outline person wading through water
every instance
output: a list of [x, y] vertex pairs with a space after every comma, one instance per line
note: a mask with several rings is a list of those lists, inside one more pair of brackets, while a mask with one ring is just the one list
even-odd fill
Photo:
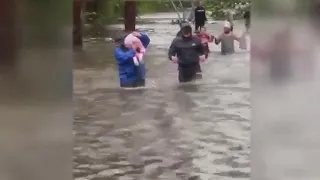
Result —
[[195, 9], [194, 11], [195, 17], [195, 31], [201, 30], [202, 27], [204, 27], [205, 23], [207, 20], [205, 8], [202, 1], [198, 1], [198, 5]]
[[250, 9], [246, 11], [245, 11], [244, 15], [245, 23], [246, 32], [249, 32], [249, 30], [251, 23], [251, 14]]
[[201, 40], [197, 37], [192, 35], [192, 27], [189, 25], [185, 25], [181, 30], [182, 36], [179, 36], [174, 39], [171, 44], [168, 52], [168, 56], [170, 60], [174, 63], [178, 64], [179, 77], [178, 75], [179, 82], [188, 82], [196, 79], [197, 77], [197, 72], [199, 71], [200, 67], [199, 63], [205, 61], [205, 53], [203, 45], [201, 44]]
[[234, 45], [234, 41], [236, 41], [240, 42], [240, 38], [233, 34], [233, 32], [231, 30], [231, 26], [229, 22], [227, 21], [225, 21], [223, 32], [219, 36], [215, 38], [215, 44], [217, 44], [221, 43], [221, 53], [222, 55], [233, 54], [235, 51]]
[[[126, 35], [121, 35], [115, 39], [117, 46], [114, 51], [114, 56], [118, 66], [120, 85], [121, 87], [125, 88], [144, 87], [145, 85], [145, 74], [146, 70], [145, 65], [144, 63], [141, 63], [137, 66], [134, 62], [134, 57], [136, 57], [138, 53], [139, 49], [138, 50], [139, 46], [140, 45], [135, 42], [131, 44], [125, 44], [124, 40], [128, 36]], [[145, 49], [147, 48], [150, 42], [150, 39], [147, 34], [140, 32], [133, 32], [132, 34], [140, 40]]]
[[188, 26], [189, 26], [191, 25], [187, 22], [183, 22], [179, 24], [180, 26], [180, 30], [177, 32], [176, 37], [181, 37], [182, 35], [182, 31], [183, 27]]
[[[183, 33], [183, 28], [187, 26], [189, 26], [191, 25], [187, 22], [182, 22], [180, 25], [180, 29], [176, 35], [176, 37], [182, 37]], [[201, 74], [202, 70], [201, 71], [200, 61], [197, 66], [197, 70], [198, 76], [197, 77], [201, 78]], [[205, 48], [204, 50], [206, 50]]]
[[198, 32], [196, 31], [195, 33], [200, 39], [203, 46], [204, 46], [206, 59], [207, 59], [210, 52], [209, 45], [209, 43], [213, 42], [214, 38], [215, 40], [214, 36], [213, 36], [207, 31], [205, 27], [203, 27], [200, 32]]

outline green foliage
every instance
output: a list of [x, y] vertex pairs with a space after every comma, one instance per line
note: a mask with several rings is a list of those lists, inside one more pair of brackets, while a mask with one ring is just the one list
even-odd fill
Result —
[[211, 17], [214, 19], [221, 19], [225, 18], [226, 13], [226, 9], [227, 10], [231, 9], [235, 11], [235, 18], [242, 16], [243, 13], [249, 8], [250, 0], [218, 0], [210, 1], [212, 0], [208, 0], [204, 2], [207, 9], [207, 11], [211, 12]]
[[139, 15], [140, 14], [149, 13], [158, 12], [162, 12], [171, 11], [172, 9], [170, 1], [162, 0], [156, 0], [152, 1], [137, 1], [137, 6]]
[[[93, 24], [98, 18], [100, 23], [104, 24], [113, 23], [119, 20], [118, 19], [123, 17], [124, 11], [124, 0], [96, 0], [97, 5], [98, 9], [94, 12], [86, 13], [86, 21]], [[220, 19], [225, 17], [225, 11], [228, 9], [235, 9], [236, 13], [235, 17], [236, 19], [237, 15], [241, 16], [246, 9], [243, 5], [251, 1], [249, 0], [205, 0], [205, 4], [207, 11], [212, 12], [212, 17], [215, 19]], [[174, 11], [174, 8], [172, 6], [171, 1], [167, 0], [157, 0], [149, 1], [137, 0], [137, 11], [139, 15], [147, 13], [162, 12], [167, 12]], [[181, 1], [184, 8], [191, 7], [192, 2], [190, 1]], [[177, 7], [181, 7], [180, 2], [178, 1], [173, 1]], [[263, 0], [256, 0], [260, 2], [258, 3], [263, 3]], [[191, 0], [194, 2], [197, 0]]]
[[256, 15], [261, 16], [269, 16], [269, 15], [274, 13], [272, 13], [275, 9], [274, 4], [270, 3], [270, 1], [266, 0], [255, 0], [255, 2], [254, 0], [252, 4], [253, 8], [253, 12], [254, 11]]
[[[124, 13], [124, 0], [96, 0], [97, 5], [98, 9], [94, 12], [86, 12], [86, 22], [89, 23], [94, 23], [98, 19], [103, 23], [112, 23], [117, 22], [118, 19], [123, 17]], [[155, 0], [151, 1], [137, 1], [137, 13], [140, 14], [148, 13], [161, 12], [172, 11], [172, 6], [170, 1], [166, 0]]]

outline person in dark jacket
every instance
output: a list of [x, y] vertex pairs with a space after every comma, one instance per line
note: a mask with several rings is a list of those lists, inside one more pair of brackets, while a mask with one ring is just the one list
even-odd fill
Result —
[[[187, 26], [191, 26], [190, 25], [188, 22], [184, 22], [180, 24], [180, 29], [176, 35], [176, 37], [182, 37], [183, 33], [183, 28]], [[197, 68], [197, 73], [201, 74], [202, 70], [201, 69], [200, 63], [198, 63]], [[200, 75], [196, 77], [202, 77]]]
[[204, 47], [202, 46], [201, 41], [198, 37], [192, 35], [192, 27], [189, 25], [187, 25], [183, 27], [181, 31], [182, 35], [175, 38], [172, 42], [169, 49], [168, 56], [171, 61], [178, 64], [179, 78], [178, 76], [179, 82], [188, 82], [196, 79], [200, 61], [204, 62], [206, 58], [205, 57]]
[[251, 15], [250, 10], [246, 10], [248, 11], [245, 11], [244, 15], [245, 23], [246, 30], [248, 33], [251, 23]]
[[202, 27], [204, 27], [205, 23], [207, 20], [205, 8], [202, 3], [202, 1], [199, 1], [199, 3], [197, 7], [196, 7], [194, 11], [195, 17], [195, 31], [201, 30]]
[[[120, 86], [126, 88], [138, 87], [142, 87], [145, 86], [145, 79], [146, 69], [144, 64], [139, 64], [139, 66], [134, 65], [133, 57], [135, 57], [136, 53], [135, 47], [131, 45], [124, 44], [124, 40], [126, 36], [127, 35], [122, 35], [115, 39], [118, 46], [115, 48], [114, 52], [114, 56], [118, 66], [119, 76], [120, 82]], [[134, 32], [133, 34], [140, 39], [140, 40], [145, 48], [147, 48], [150, 42], [150, 39], [147, 34], [146, 34], [142, 32]]]

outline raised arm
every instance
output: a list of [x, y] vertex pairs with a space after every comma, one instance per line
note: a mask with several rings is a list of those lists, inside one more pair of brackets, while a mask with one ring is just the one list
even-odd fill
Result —
[[214, 36], [207, 32], [206, 32], [205, 36], [206, 34], [207, 37], [209, 41], [210, 42], [214, 42], [212, 41], [216, 38]]
[[118, 64], [122, 64], [127, 62], [131, 60], [132, 60], [132, 59], [135, 55], [136, 53], [134, 49], [131, 49], [125, 52], [119, 48], [116, 48], [114, 51], [114, 55], [116, 60]]

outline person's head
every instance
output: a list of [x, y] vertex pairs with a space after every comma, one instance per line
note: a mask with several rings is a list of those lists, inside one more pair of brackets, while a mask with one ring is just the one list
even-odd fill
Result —
[[226, 21], [225, 20], [224, 27], [224, 33], [228, 34], [229, 33], [231, 32], [231, 26], [230, 22]]
[[190, 37], [192, 34], [192, 27], [189, 25], [185, 25], [187, 26], [182, 27], [181, 32], [182, 32], [182, 36], [185, 37]]
[[131, 33], [132, 34], [127, 35], [124, 40], [124, 45], [128, 48], [132, 48], [136, 50], [140, 49], [142, 45], [140, 39], [135, 36], [135, 35]]
[[202, 0], [198, 0], [198, 6], [203, 6], [203, 1]]

